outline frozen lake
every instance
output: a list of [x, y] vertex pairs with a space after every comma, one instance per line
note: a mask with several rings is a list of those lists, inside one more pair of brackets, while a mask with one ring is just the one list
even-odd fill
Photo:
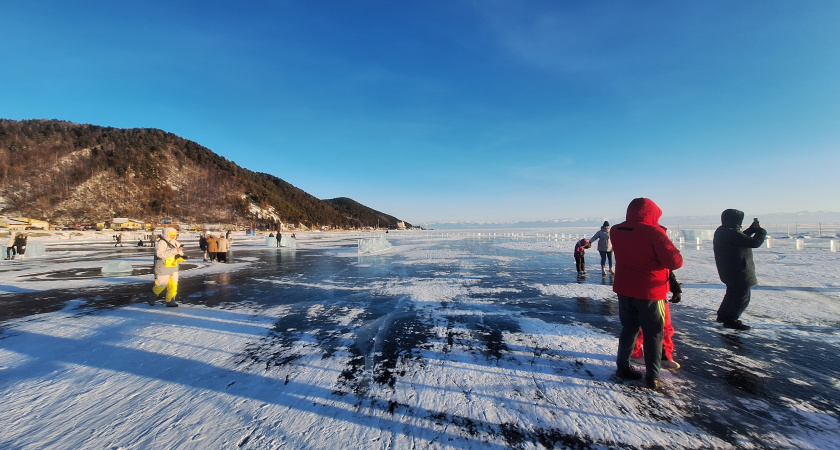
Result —
[[[393, 247], [374, 254], [357, 254], [359, 234], [312, 233], [299, 236], [296, 249], [265, 247], [263, 237], [235, 237], [230, 264], [203, 263], [195, 242], [187, 240], [191, 259], [183, 266], [178, 308], [149, 307], [143, 299], [151, 284], [151, 249], [114, 248], [110, 242], [48, 242], [45, 257], [8, 261], [0, 267], [0, 377], [2, 448], [86, 447], [289, 448], [648, 448], [654, 446], [674, 448], [836, 448], [840, 438], [840, 358], [840, 265], [836, 251], [779, 245], [755, 250], [760, 283], [743, 319], [754, 328], [746, 333], [723, 329], [712, 320], [724, 290], [717, 277], [710, 245], [684, 247], [685, 267], [676, 272], [685, 292], [682, 303], [671, 306], [679, 371], [663, 372], [663, 392], [650, 392], [637, 382], [621, 382], [612, 377], [619, 325], [611, 277], [598, 274], [598, 253], [587, 251], [589, 277], [578, 280], [572, 256], [573, 238], [560, 239], [549, 233], [395, 232], [383, 235]], [[133, 274], [102, 276], [100, 266], [113, 260], [129, 261], [135, 268]]]

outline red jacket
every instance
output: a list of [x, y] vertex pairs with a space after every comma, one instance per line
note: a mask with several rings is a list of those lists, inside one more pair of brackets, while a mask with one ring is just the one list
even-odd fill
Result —
[[636, 198], [629, 204], [625, 221], [612, 227], [610, 235], [616, 260], [616, 272], [614, 278], [613, 291], [618, 294], [639, 299], [656, 300], [665, 300], [669, 291], [668, 277], [669, 271], [682, 267], [683, 260], [679, 251], [668, 237], [664, 228], [658, 222], [662, 214], [661, 210], [652, 200], [645, 198]]

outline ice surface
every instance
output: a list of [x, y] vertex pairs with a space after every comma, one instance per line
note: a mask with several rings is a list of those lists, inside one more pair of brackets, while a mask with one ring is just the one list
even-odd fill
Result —
[[[526, 234], [390, 232], [388, 257], [360, 256], [342, 251], [377, 235], [366, 233], [299, 233], [301, 252], [265, 252], [263, 235], [238, 240], [236, 264], [202, 264], [196, 238], [186, 243], [192, 267], [182, 272], [177, 310], [145, 304], [151, 276], [137, 273], [152, 263], [149, 249], [115, 249], [112, 242], [79, 242], [39, 259], [0, 262], [0, 398], [0, 448], [433, 448], [437, 449], [538, 448], [836, 448], [840, 437], [840, 407], [836, 406], [840, 311], [840, 261], [824, 239], [810, 239], [798, 250], [794, 239], [775, 239], [773, 248], [754, 250], [760, 283], [743, 318], [753, 329], [745, 333], [722, 328], [712, 320], [725, 290], [717, 277], [711, 245], [682, 247], [685, 266], [676, 272], [684, 287], [683, 301], [671, 307], [679, 372], [663, 371], [663, 392], [649, 392], [642, 383], [614, 379], [618, 307], [609, 276], [576, 277], [570, 244]], [[108, 260], [132, 262], [139, 270], [119, 277], [89, 277]]]
[[382, 235], [379, 235], [373, 238], [367, 238], [359, 239], [358, 250], [359, 254], [375, 253], [381, 251], [386, 250], [392, 247], [391, 243]]
[[124, 273], [133, 271], [133, 267], [129, 262], [125, 261], [109, 261], [103, 265], [101, 269], [102, 273]]
[[29, 258], [32, 257], [40, 257], [45, 256], [46, 252], [45, 244], [38, 242], [31, 242], [26, 245], [25, 257]]
[[289, 236], [283, 235], [281, 237], [281, 247], [289, 248], [293, 249], [297, 248], [297, 244], [296, 239], [293, 238]]
[[[297, 244], [296, 240], [290, 236], [281, 234], [280, 246], [287, 248], [297, 248]], [[277, 243], [275, 236], [267, 236], [265, 239], [265, 246], [271, 248], [277, 248]]]

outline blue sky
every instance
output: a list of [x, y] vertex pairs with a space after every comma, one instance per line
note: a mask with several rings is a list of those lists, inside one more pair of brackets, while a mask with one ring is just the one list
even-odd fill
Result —
[[751, 216], [765, 213], [839, 210], [840, 108], [840, 2], [745, 1], [664, 2], [560, 1], [215, 1], [61, 1], [0, 2], [0, 117], [11, 119], [58, 119], [106, 126], [159, 128], [194, 141], [248, 169], [273, 174], [320, 198], [347, 197], [415, 224], [439, 221], [506, 221], [588, 217], [622, 217], [631, 198], [645, 196], [657, 201], [667, 216], [716, 215], [725, 208], [739, 208]]

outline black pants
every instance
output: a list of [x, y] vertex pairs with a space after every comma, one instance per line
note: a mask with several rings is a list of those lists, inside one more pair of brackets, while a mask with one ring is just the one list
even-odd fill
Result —
[[612, 268], [613, 264], [612, 251], [606, 252], [608, 251], [599, 251], [599, 252], [601, 256], [601, 267], [604, 268], [606, 262], [609, 261], [609, 267]]
[[575, 256], [575, 260], [576, 268], [577, 272], [585, 272], [585, 261], [584, 256]]
[[13, 247], [7, 247], [7, 255], [6, 259], [13, 259], [16, 253], [15, 248], [15, 247], [11, 246]]
[[629, 368], [631, 356], [639, 330], [643, 330], [643, 348], [645, 357], [646, 373], [646, 379], [659, 378], [664, 331], [664, 300], [654, 301], [618, 295], [619, 307], [619, 316], [622, 327], [619, 339], [616, 363], [619, 369]]
[[743, 287], [727, 285], [725, 295], [717, 312], [717, 322], [729, 322], [737, 320], [745, 310], [750, 302], [751, 294], [750, 287]]

